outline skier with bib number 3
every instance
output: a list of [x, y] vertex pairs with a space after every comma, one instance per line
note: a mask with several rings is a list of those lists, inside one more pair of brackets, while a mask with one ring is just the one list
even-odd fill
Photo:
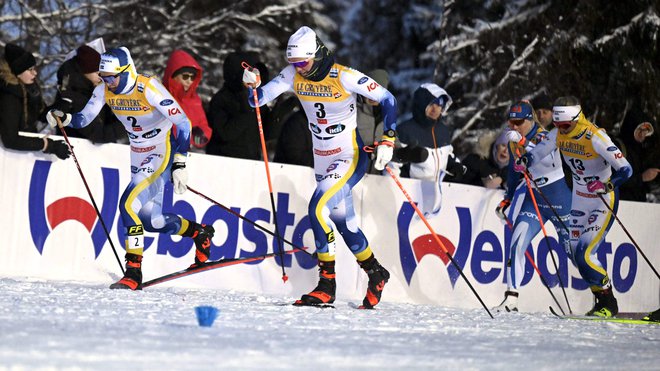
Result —
[[326, 305], [334, 302], [336, 290], [335, 273], [335, 233], [339, 232], [361, 267], [368, 274], [368, 289], [361, 308], [370, 309], [380, 302], [383, 289], [390, 276], [389, 272], [377, 261], [366, 238], [358, 226], [353, 204], [352, 189], [366, 173], [367, 156], [361, 139], [356, 129], [356, 94], [381, 103], [384, 115], [384, 133], [376, 148], [375, 169], [382, 170], [391, 159], [396, 133], [397, 106], [395, 97], [371, 78], [358, 71], [336, 63], [332, 54], [309, 27], [303, 26], [289, 38], [286, 55], [289, 64], [273, 79], [261, 88], [259, 70], [246, 67], [242, 80], [249, 90], [249, 104], [254, 107], [253, 93], [258, 95], [258, 104], [262, 106], [288, 91], [294, 92], [300, 101], [308, 120], [313, 142], [314, 167], [317, 186], [308, 207], [319, 263], [319, 282], [316, 288], [296, 301], [293, 305]]
[[126, 269], [124, 277], [109, 287], [112, 289], [141, 290], [142, 278], [141, 266], [144, 247], [144, 231], [174, 234], [193, 238], [196, 248], [195, 265], [203, 263], [209, 259], [213, 227], [199, 224], [176, 215], [162, 212], [164, 188], [167, 181], [173, 181], [175, 194], [183, 194], [187, 189], [187, 173], [185, 164], [190, 143], [191, 123], [178, 103], [159, 81], [155, 78], [137, 73], [131, 55], [126, 47], [110, 49], [101, 55], [99, 73], [104, 83], [96, 87], [91, 98], [81, 112], [71, 115], [55, 110], [48, 111], [47, 119], [51, 126], [56, 126], [58, 118], [63, 126], [70, 126], [77, 129], [89, 125], [106, 103], [125, 127], [130, 142], [131, 180], [120, 200], [119, 209], [126, 232]]

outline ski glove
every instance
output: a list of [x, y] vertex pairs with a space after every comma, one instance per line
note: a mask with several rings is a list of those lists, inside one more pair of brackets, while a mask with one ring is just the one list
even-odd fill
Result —
[[48, 144], [46, 148], [43, 152], [53, 154], [59, 158], [63, 160], [67, 159], [71, 155], [68, 145], [62, 141], [57, 140], [48, 139]]
[[519, 143], [522, 139], [523, 138], [521, 134], [514, 130], [511, 130], [507, 132], [506, 135], [507, 140], [512, 142]]
[[520, 173], [525, 172], [527, 169], [529, 160], [528, 157], [523, 155], [523, 156], [516, 159], [513, 166], [513, 170]]
[[374, 168], [379, 171], [382, 171], [385, 167], [392, 159], [394, 147], [395, 137], [384, 134], [381, 139], [376, 148], [376, 158], [374, 162]]
[[62, 112], [62, 111], [53, 109], [55, 110], [50, 110], [46, 116], [46, 118], [50, 126], [54, 128], [58, 126], [56, 117], [57, 118], [59, 118], [61, 122], [63, 127], [64, 127], [68, 126], [71, 122], [72, 117], [70, 114]]
[[188, 174], [187, 173], [185, 161], [186, 159], [184, 155], [178, 154], [174, 154], [174, 161], [172, 165], [172, 182], [174, 186], [174, 192], [178, 194], [183, 194], [187, 189]]
[[261, 79], [259, 70], [255, 68], [245, 68], [243, 75], [242, 81], [246, 87], [256, 88], [260, 86], [261, 82]]
[[508, 199], [503, 199], [496, 208], [496, 213], [499, 218], [506, 222], [507, 220], [506, 210], [507, 210], [511, 203], [512, 202]]
[[612, 183], [608, 181], [609, 182], [604, 183], [599, 180], [595, 180], [590, 182], [587, 184], [587, 190], [592, 193], [599, 194], [605, 194], [613, 190], [615, 188], [614, 187]]

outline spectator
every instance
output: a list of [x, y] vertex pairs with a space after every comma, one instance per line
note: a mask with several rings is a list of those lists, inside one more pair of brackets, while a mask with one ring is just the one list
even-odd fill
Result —
[[17, 45], [9, 43], [5, 45], [4, 60], [0, 60], [0, 106], [3, 112], [0, 116], [0, 135], [3, 145], [9, 149], [24, 151], [40, 151], [53, 154], [62, 159], [68, 158], [70, 154], [68, 146], [62, 141], [45, 138], [40, 138], [21, 135], [19, 131], [32, 132], [38, 132], [36, 123], [44, 111], [45, 106], [39, 85], [36, 81], [37, 72], [36, 67], [36, 61], [33, 55]]
[[[90, 99], [94, 90], [102, 81], [98, 74], [100, 55], [96, 50], [85, 44], [76, 49], [76, 55], [63, 63], [57, 71], [58, 89], [54, 103], [48, 108], [68, 113], [73, 113], [81, 111]], [[105, 106], [89, 126], [79, 129], [66, 127], [65, 131], [69, 136], [86, 138], [95, 143], [108, 143], [120, 141], [125, 142], [126, 136], [124, 128], [111, 112], [109, 107]]]
[[658, 156], [658, 149], [660, 145], [657, 134], [655, 134], [655, 123], [639, 108], [633, 105], [633, 108], [627, 112], [621, 127], [619, 135], [614, 141], [620, 148], [624, 156], [632, 166], [633, 172], [631, 178], [620, 186], [620, 199], [625, 200], [647, 202], [647, 194], [650, 193], [650, 183], [658, 178], [658, 174], [660, 171], [660, 156]]
[[468, 168], [460, 183], [482, 186], [490, 189], [505, 188], [507, 176], [507, 167], [509, 160], [509, 153], [507, 147], [506, 133], [509, 129], [497, 130], [480, 136], [474, 152], [466, 156], [461, 162]]
[[[243, 68], [241, 64], [244, 61], [260, 70], [264, 81], [268, 80], [268, 72], [265, 66], [259, 62], [258, 55], [252, 52], [231, 52], [226, 58], [223, 67], [224, 83], [221, 89], [212, 97], [208, 112], [209, 122], [213, 131], [211, 139], [207, 147], [206, 153], [231, 157], [257, 160], [262, 158], [259, 130], [255, 110], [248, 103], [248, 93], [242, 83]], [[270, 109], [266, 106], [261, 106], [260, 111], [264, 131], [268, 130], [270, 122]]]
[[[371, 146], [377, 141], [382, 130], [383, 121], [382, 112], [379, 103], [360, 95], [357, 98], [357, 126], [358, 132], [364, 144]], [[373, 78], [378, 84], [387, 89], [389, 84], [389, 76], [386, 70], [381, 69], [377, 69], [366, 74]], [[373, 168], [373, 160], [369, 158], [367, 165], [367, 173], [381, 174]]]
[[196, 60], [189, 54], [182, 50], [176, 50], [172, 52], [167, 63], [163, 79], [163, 84], [179, 103], [190, 120], [192, 125], [191, 138], [191, 146], [196, 149], [202, 150], [206, 147], [212, 135], [212, 131], [207, 120], [206, 114], [202, 105], [201, 99], [197, 93], [197, 88], [200, 83], [202, 78], [203, 70]]
[[312, 139], [306, 115], [296, 97], [290, 97], [285, 102], [293, 102], [297, 105], [286, 118], [284, 118], [282, 127], [278, 141], [274, 159], [275, 162], [313, 167], [314, 163], [312, 145]]
[[531, 100], [531, 105], [534, 107], [538, 122], [544, 129], [549, 130], [553, 128], [552, 123], [552, 102], [550, 98], [544, 92], [538, 96]]
[[448, 126], [443, 123], [442, 117], [452, 104], [452, 99], [446, 91], [435, 84], [423, 84], [413, 93], [413, 118], [398, 126], [399, 140], [401, 145], [405, 147], [414, 146], [424, 147], [428, 153], [426, 160], [422, 162], [408, 164], [410, 177], [436, 183], [432, 198], [430, 192], [425, 199], [423, 208], [428, 215], [435, 215], [440, 211], [442, 191], [441, 184], [446, 174], [454, 175], [457, 181], [464, 174], [466, 169], [453, 154], [453, 148], [450, 143], [452, 131]]

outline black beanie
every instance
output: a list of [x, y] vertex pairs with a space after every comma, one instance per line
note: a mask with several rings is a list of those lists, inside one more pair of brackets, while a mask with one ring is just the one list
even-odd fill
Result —
[[9, 43], [5, 45], [5, 58], [9, 65], [11, 70], [14, 75], [18, 75], [36, 65], [36, 61], [33, 55], [21, 47], [14, 44]]
[[91, 73], [99, 71], [100, 58], [100, 54], [96, 50], [91, 47], [86, 45], [82, 45], [77, 49], [75, 58], [78, 65], [83, 73]]
[[551, 99], [544, 93], [540, 95], [531, 100], [531, 104], [535, 110], [540, 109], [546, 109], [552, 111], [553, 107], [553, 105]]

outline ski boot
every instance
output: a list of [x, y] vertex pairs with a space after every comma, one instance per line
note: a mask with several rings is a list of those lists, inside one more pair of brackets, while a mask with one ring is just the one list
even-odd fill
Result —
[[370, 257], [363, 261], [358, 263], [367, 274], [369, 278], [368, 282], [368, 286], [365, 298], [363, 300], [363, 304], [359, 309], [373, 309], [380, 301], [383, 289], [390, 277], [389, 273], [376, 259], [372, 254]]
[[495, 312], [518, 312], [518, 306], [517, 308], [519, 294], [518, 292], [507, 290], [505, 293], [505, 297], [502, 303], [496, 307], [492, 308]]
[[593, 288], [592, 289], [594, 296], [594, 306], [591, 310], [586, 313], [587, 316], [612, 317], [618, 314], [618, 306], [617, 299], [614, 297], [611, 286], [608, 287], [603, 289], [601, 288], [597, 288], [595, 292]]
[[194, 222], [190, 222], [190, 226], [188, 228], [182, 235], [184, 237], [191, 237], [194, 241], [196, 249], [195, 258], [195, 262], [190, 266], [193, 267], [205, 263], [210, 257], [211, 240], [215, 231], [212, 225], [199, 224]]
[[335, 273], [335, 261], [331, 261], [327, 262], [319, 261], [319, 282], [316, 288], [311, 292], [302, 296], [301, 299], [297, 300], [293, 305], [298, 306], [324, 306], [333, 303], [335, 299], [336, 288]]
[[660, 309], [650, 313], [642, 319], [645, 321], [654, 322], [660, 322]]
[[125, 272], [124, 277], [117, 282], [110, 285], [109, 289], [120, 289], [141, 290], [142, 279], [141, 264], [142, 260], [142, 256], [135, 254], [128, 253], [125, 255], [126, 263], [126, 268]]

